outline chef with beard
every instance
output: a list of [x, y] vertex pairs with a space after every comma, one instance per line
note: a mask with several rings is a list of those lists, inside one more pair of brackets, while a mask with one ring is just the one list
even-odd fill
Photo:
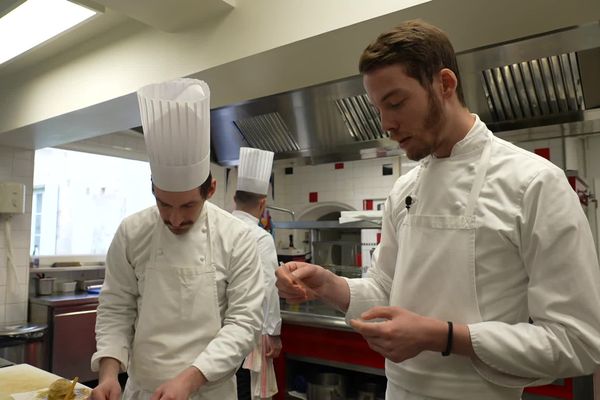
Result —
[[118, 400], [122, 392], [117, 378], [119, 372], [127, 371], [129, 378], [123, 392], [123, 400], [174, 400], [197, 399], [232, 400], [236, 399], [235, 371], [252, 348], [262, 326], [263, 278], [254, 241], [248, 227], [229, 214], [207, 201], [215, 191], [216, 184], [210, 173], [210, 90], [205, 82], [192, 79], [178, 79], [173, 81], [143, 87], [138, 92], [141, 117], [152, 176], [152, 190], [156, 200], [156, 205], [125, 218], [118, 229], [107, 254], [105, 281], [100, 295], [96, 327], [97, 351], [91, 359], [92, 369], [99, 372], [99, 384], [91, 393], [94, 400]]

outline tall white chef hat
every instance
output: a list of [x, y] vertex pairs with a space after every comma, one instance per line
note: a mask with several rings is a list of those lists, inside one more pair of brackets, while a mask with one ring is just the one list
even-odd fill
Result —
[[184, 78], [146, 86], [137, 91], [144, 135], [151, 171], [153, 183], [162, 190], [178, 192], [191, 190], [201, 185], [208, 177], [210, 170], [210, 89], [204, 81]]
[[237, 190], [266, 195], [268, 192], [269, 181], [271, 173], [274, 154], [273, 152], [252, 148], [241, 147], [240, 150], [240, 156], [238, 169], [237, 186]]

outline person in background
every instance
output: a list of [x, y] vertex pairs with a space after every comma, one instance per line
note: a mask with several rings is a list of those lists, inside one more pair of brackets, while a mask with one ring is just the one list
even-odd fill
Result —
[[386, 200], [382, 225], [382, 238], [366, 278], [347, 280], [313, 264], [289, 263], [277, 270], [279, 294], [292, 303], [318, 298], [345, 312], [348, 323], [367, 340], [371, 348], [384, 356], [388, 382], [386, 399], [475, 399], [498, 400], [520, 399], [524, 386], [549, 383], [556, 378], [588, 374], [600, 366], [600, 270], [590, 227], [575, 192], [569, 185], [563, 171], [545, 159], [494, 136], [476, 114], [471, 114], [465, 105], [455, 53], [445, 32], [423, 21], [408, 21], [382, 34], [364, 50], [358, 65], [368, 97], [379, 113], [382, 126], [412, 160], [419, 160], [419, 165], [398, 179]]
[[[275, 271], [278, 267], [276, 250], [273, 238], [267, 231], [259, 226], [259, 219], [266, 207], [274, 152], [242, 147], [240, 153], [237, 181], [237, 188], [234, 198], [236, 208], [232, 214], [251, 227], [253, 240], [257, 243], [258, 252], [262, 268], [265, 287], [265, 297], [263, 301], [263, 309], [264, 319], [261, 337], [237, 374], [238, 386], [238, 399], [266, 399], [277, 393], [277, 388], [272, 359], [278, 357], [282, 347], [280, 336], [281, 322], [279, 298], [275, 284]], [[250, 380], [246, 370], [249, 370]], [[250, 381], [250, 391], [247, 390]]]
[[204, 82], [192, 79], [179, 79], [141, 88], [138, 92], [144, 136], [151, 168], [153, 193], [156, 199], [156, 205], [128, 217], [121, 223], [108, 251], [106, 262], [106, 278], [100, 295], [96, 327], [97, 352], [91, 357], [92, 370], [99, 371], [99, 384], [92, 392], [93, 400], [119, 400], [121, 392], [116, 374], [126, 370], [129, 377], [123, 393], [124, 400], [178, 400], [195, 399], [236, 400], [235, 370], [250, 351], [262, 325], [263, 278], [251, 230], [228, 213], [206, 201], [214, 193], [216, 184], [210, 174], [209, 88]]

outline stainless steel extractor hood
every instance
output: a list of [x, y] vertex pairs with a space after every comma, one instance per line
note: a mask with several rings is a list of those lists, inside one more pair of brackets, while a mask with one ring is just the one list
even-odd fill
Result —
[[[477, 113], [497, 135], [506, 137], [514, 141], [539, 139], [545, 137], [599, 133], [600, 115], [600, 24], [595, 23], [511, 42], [465, 52], [458, 55], [459, 68], [467, 105], [471, 111]], [[274, 151], [276, 160], [295, 159], [307, 164], [352, 160], [392, 155], [400, 152], [397, 146], [382, 129], [376, 112], [366, 96], [360, 75], [251, 100], [211, 110], [211, 123], [212, 159], [224, 167], [238, 164], [240, 146], [249, 146]]]
[[236, 165], [239, 157], [239, 146], [249, 146], [273, 151], [276, 159], [300, 158], [309, 163], [357, 159], [361, 157], [361, 149], [376, 147], [392, 149], [398, 147], [387, 139], [388, 135], [382, 129], [376, 112], [366, 97], [360, 76], [350, 78], [274, 95], [211, 110], [211, 137], [217, 162], [222, 165]]

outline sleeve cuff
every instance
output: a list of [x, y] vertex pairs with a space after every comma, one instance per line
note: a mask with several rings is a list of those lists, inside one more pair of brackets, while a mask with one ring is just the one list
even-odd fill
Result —
[[490, 382], [500, 386], [512, 388], [542, 385], [551, 383], [554, 379], [542, 379], [526, 377], [521, 377], [504, 372], [494, 367], [486, 352], [485, 347], [481, 340], [483, 327], [481, 323], [477, 324], [472, 324], [468, 325], [472, 346], [476, 356], [471, 359], [474, 368], [481, 377]]
[[109, 349], [101, 351], [98, 351], [92, 355], [91, 362], [91, 371], [95, 372], [99, 371], [100, 366], [100, 362], [102, 358], [113, 358], [119, 361], [120, 365], [120, 372], [126, 372], [129, 360], [129, 352], [125, 347], [120, 349]]

